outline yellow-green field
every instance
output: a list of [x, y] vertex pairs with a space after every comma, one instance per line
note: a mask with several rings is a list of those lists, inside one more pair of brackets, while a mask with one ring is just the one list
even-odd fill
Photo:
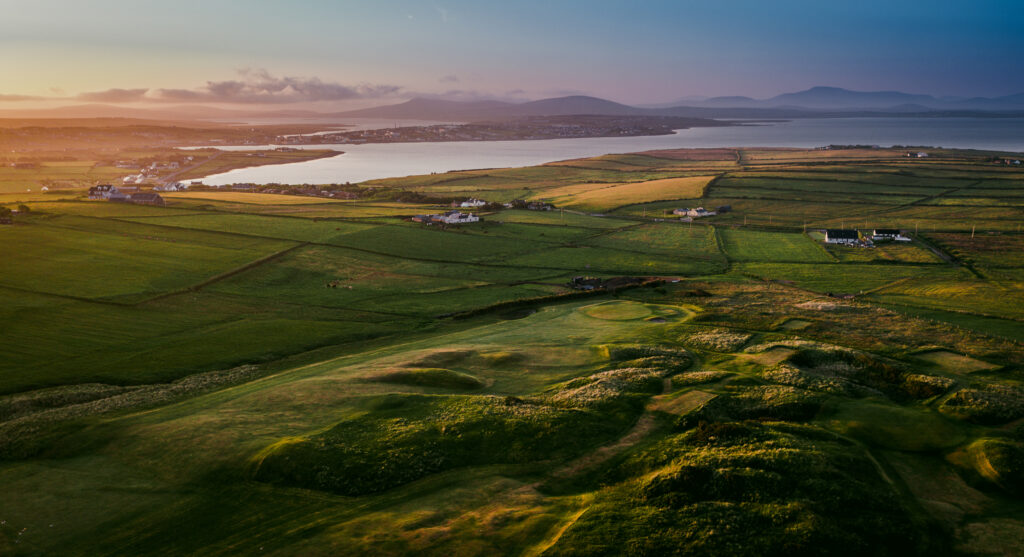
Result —
[[263, 205], [306, 205], [318, 203], [335, 203], [343, 201], [327, 198], [313, 198], [305, 196], [252, 193], [237, 191], [194, 191], [190, 192], [169, 192], [161, 194], [165, 199], [185, 199], [212, 200], [230, 203], [237, 203]]
[[551, 189], [535, 195], [533, 199], [546, 200], [559, 206], [582, 209], [608, 211], [624, 205], [640, 204], [657, 201], [681, 199], [695, 199], [701, 197], [707, 184], [713, 177], [709, 176], [691, 176], [679, 178], [674, 178], [622, 184], [584, 184]]

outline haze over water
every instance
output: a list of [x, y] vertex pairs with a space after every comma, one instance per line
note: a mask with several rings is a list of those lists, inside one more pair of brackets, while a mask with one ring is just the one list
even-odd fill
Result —
[[[684, 129], [674, 135], [630, 137], [479, 142], [393, 143], [353, 145], [307, 145], [300, 148], [333, 148], [346, 152], [340, 156], [300, 163], [239, 169], [203, 178], [205, 184], [257, 183], [309, 184], [357, 182], [373, 179], [470, 169], [525, 166], [560, 160], [657, 149], [723, 147], [791, 147], [810, 148], [832, 144], [911, 145], [1024, 152], [1024, 118], [851, 118], [847, 119], [802, 119], [766, 125]], [[252, 150], [253, 145], [233, 149]]]

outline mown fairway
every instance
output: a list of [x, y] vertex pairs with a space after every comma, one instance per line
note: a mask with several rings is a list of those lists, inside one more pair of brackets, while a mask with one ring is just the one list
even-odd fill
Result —
[[[1024, 310], [1024, 258], [1020, 257], [1023, 172], [986, 162], [986, 154], [935, 150], [927, 161], [907, 160], [894, 150], [778, 150], [706, 149], [605, 156], [519, 169], [493, 169], [373, 181], [353, 200], [243, 192], [199, 191], [168, 195], [166, 208], [84, 201], [80, 191], [24, 199], [30, 210], [0, 228], [0, 555], [311, 554], [468, 555], [736, 554], [738, 547], [759, 549], [754, 554], [992, 555], [1017, 546], [1024, 533]], [[481, 223], [447, 227], [419, 225], [405, 217], [444, 210], [451, 198], [552, 199], [569, 209], [485, 211]], [[914, 241], [865, 247], [824, 246], [818, 228], [902, 228]], [[614, 291], [574, 291], [569, 280], [641, 277], [657, 281]], [[674, 207], [733, 208], [686, 224], [666, 214]]]

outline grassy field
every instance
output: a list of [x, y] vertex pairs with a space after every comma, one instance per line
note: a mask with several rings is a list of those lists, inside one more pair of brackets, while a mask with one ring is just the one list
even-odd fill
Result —
[[724, 251], [729, 259], [735, 261], [784, 262], [807, 263], [818, 262], [827, 263], [833, 259], [824, 251], [819, 243], [802, 234], [773, 232], [756, 230], [720, 228], [716, 230]]
[[532, 198], [547, 201], [562, 207], [595, 211], [609, 211], [622, 206], [658, 201], [678, 199], [695, 199], [701, 197], [707, 184], [712, 177], [708, 176], [693, 176], [620, 184], [584, 184], [548, 189]]
[[[486, 213], [482, 223], [443, 227], [410, 223], [404, 216], [443, 209], [441, 202], [404, 203], [375, 197], [342, 202], [294, 195], [220, 191], [173, 194], [165, 207], [62, 200], [49, 193], [24, 198], [31, 211], [0, 227], [0, 480], [0, 555], [125, 555], [208, 554], [697, 555], [1010, 554], [1023, 530], [1024, 288], [1018, 231], [1020, 172], [990, 165], [981, 153], [936, 150], [929, 162], [900, 159], [900, 150], [707, 149], [612, 155], [519, 169], [482, 170], [373, 181], [378, 190], [501, 200], [554, 197], [590, 212], [502, 210]], [[913, 242], [863, 248], [825, 246], [806, 226], [919, 227]], [[691, 224], [663, 220], [676, 201], [708, 207], [731, 204], [732, 211]], [[663, 279], [614, 291], [573, 289], [569, 280], [580, 275], [596, 278], [640, 277]]]

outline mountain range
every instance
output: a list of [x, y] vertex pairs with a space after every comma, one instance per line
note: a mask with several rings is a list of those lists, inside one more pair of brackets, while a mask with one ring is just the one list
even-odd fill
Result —
[[569, 96], [519, 103], [492, 101], [463, 102], [434, 99], [416, 98], [402, 103], [335, 114], [344, 117], [420, 119], [439, 120], [471, 120], [513, 118], [526, 116], [599, 115], [633, 115], [717, 118], [776, 118], [919, 115], [924, 116], [965, 116], [976, 115], [999, 116], [1024, 116], [1024, 93], [994, 98], [951, 99], [892, 91], [862, 92], [830, 87], [815, 87], [804, 91], [779, 95], [768, 99], [756, 99], [741, 96], [715, 97], [702, 100], [691, 99], [682, 104], [672, 103], [660, 106], [635, 107], [589, 96]]
[[415, 98], [401, 103], [343, 112], [319, 112], [308, 110], [239, 110], [196, 105], [172, 106], [156, 108], [130, 108], [113, 105], [95, 104], [31, 110], [0, 110], [0, 118], [83, 118], [112, 117], [154, 119], [239, 121], [269, 120], [290, 121], [340, 121], [351, 118], [379, 118], [409, 120], [458, 121], [498, 120], [535, 116], [597, 115], [624, 116], [656, 116], [753, 119], [875, 116], [888, 117], [981, 116], [994, 117], [1024, 117], [1024, 93], [997, 97], [952, 98], [892, 91], [855, 91], [832, 87], [814, 87], [803, 91], [778, 95], [767, 100], [741, 96], [727, 96], [698, 99], [691, 97], [662, 105], [638, 107], [589, 96], [569, 96], [518, 103], [493, 100], [477, 101], [457, 101], [429, 98]]

